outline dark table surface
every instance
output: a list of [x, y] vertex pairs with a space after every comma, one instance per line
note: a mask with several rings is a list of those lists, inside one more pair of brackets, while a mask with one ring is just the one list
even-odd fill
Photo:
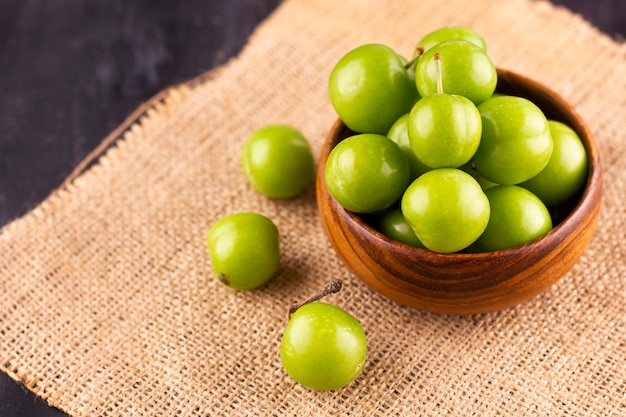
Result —
[[[137, 107], [166, 87], [189, 79], [223, 63], [239, 52], [258, 23], [274, 10], [280, 0], [132, 0], [0, 0], [0, 227], [25, 214], [49, 195], [97, 145]], [[612, 37], [623, 39], [626, 35], [626, 3], [622, 0], [552, 0], [584, 16], [590, 22]], [[0, 372], [0, 417], [61, 416], [65, 414], [51, 407]]]

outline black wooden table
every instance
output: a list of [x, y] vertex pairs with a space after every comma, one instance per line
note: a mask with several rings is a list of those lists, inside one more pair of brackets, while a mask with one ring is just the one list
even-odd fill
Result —
[[[32, 209], [54, 190], [93, 149], [139, 105], [166, 87], [187, 80], [220, 64], [238, 53], [258, 23], [274, 10], [280, 0], [53, 0], [0, 0], [0, 227]], [[626, 36], [626, 3], [622, 0], [552, 0], [579, 13], [610, 36], [620, 39]], [[49, 406], [0, 372], [0, 417], [65, 416]]]

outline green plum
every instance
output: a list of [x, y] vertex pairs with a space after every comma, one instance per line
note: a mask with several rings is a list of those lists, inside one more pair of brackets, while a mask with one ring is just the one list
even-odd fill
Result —
[[553, 143], [547, 119], [539, 107], [529, 100], [521, 97], [503, 95], [492, 98], [482, 103], [478, 107], [482, 120], [482, 135], [480, 144], [472, 160], [478, 173], [486, 179], [499, 184], [510, 185], [521, 183], [535, 176], [548, 164], [553, 148]]
[[276, 124], [270, 124], [256, 129], [247, 139], [244, 143], [241, 156], [241, 163], [244, 174], [249, 183], [260, 193], [270, 198], [281, 199], [293, 198], [304, 191], [313, 182], [315, 175], [315, 160], [309, 144], [305, 137], [296, 129], [288, 125]]
[[407, 124], [411, 147], [418, 160], [430, 168], [459, 167], [469, 162], [478, 148], [481, 138], [482, 125], [480, 113], [474, 104], [464, 96], [436, 93], [423, 98], [415, 104], [411, 111]]
[[281, 341], [280, 352], [281, 362], [287, 374], [297, 382], [307, 387], [317, 390], [333, 390], [341, 388], [355, 379], [361, 372], [365, 363], [367, 351], [367, 344], [366, 335], [360, 323], [349, 313], [339, 307], [330, 304], [319, 302], [312, 302], [299, 307], [292, 315], [286, 327]]
[[333, 148], [328, 157], [325, 169], [325, 179], [329, 192], [338, 203], [348, 210], [358, 213], [374, 213], [387, 209], [399, 200], [410, 180], [410, 171], [409, 162], [400, 148], [397, 144], [385, 136], [377, 134], [358, 134], [347, 138], [340, 142]]
[[280, 257], [279, 234], [276, 226], [268, 217], [252, 212], [242, 212], [225, 216], [220, 219], [211, 227], [207, 236], [207, 245], [210, 255], [214, 274], [227, 286], [240, 290], [250, 290], [261, 286], [270, 280], [275, 274], [279, 266]]
[[461, 170], [453, 168], [440, 168], [425, 173], [410, 184], [403, 196], [401, 202], [401, 210], [406, 220], [414, 229], [419, 239], [425, 247], [433, 251], [443, 253], [450, 253], [459, 251], [469, 246], [482, 234], [489, 220], [490, 210], [488, 199], [478, 183], [472, 176]]
[[438, 54], [441, 58], [441, 77], [444, 91], [448, 94], [464, 96], [477, 105], [491, 97], [495, 90], [497, 82], [497, 72], [495, 66], [486, 52], [478, 46], [470, 42], [462, 40], [451, 40], [436, 45], [425, 52], [418, 61], [415, 72], [415, 81], [418, 92], [421, 97], [425, 97], [438, 91], [438, 73], [435, 55]]
[[387, 135], [387, 137], [396, 143], [404, 153], [409, 162], [411, 175], [410, 176], [412, 180], [431, 169], [419, 160], [413, 151], [409, 138], [407, 121], [409, 120], [409, 112], [400, 117], [391, 127]]
[[553, 142], [553, 152], [547, 164], [541, 172], [529, 180], [519, 184], [532, 192], [542, 200], [547, 206], [552, 207], [564, 202], [576, 194], [583, 186], [586, 180], [588, 171], [588, 160], [585, 147], [577, 133], [570, 127], [559, 121], [549, 120], [548, 122]]
[[491, 213], [488, 224], [483, 233], [471, 248], [473, 252], [490, 252], [515, 247], [532, 241], [549, 232], [552, 228], [552, 221], [548, 210], [541, 200], [529, 191], [517, 185], [499, 185], [485, 190], [491, 209]]
[[380, 214], [375, 221], [375, 228], [386, 236], [390, 238], [409, 245], [420, 248], [425, 248], [417, 236], [415, 232], [405, 219], [400, 209], [392, 209]]
[[332, 105], [340, 119], [344, 122], [347, 127], [358, 133], [371, 133], [386, 134], [391, 126], [401, 115], [408, 113], [418, 96], [415, 84], [412, 83], [402, 60], [397, 53], [387, 46], [379, 44], [365, 44], [350, 51], [339, 60], [331, 71], [328, 84], [328, 95]]
[[420, 40], [417, 45], [418, 48], [423, 48], [424, 52], [439, 44], [447, 41], [456, 40], [462, 40], [470, 42], [476, 45], [486, 51], [487, 47], [485, 40], [480, 34], [471, 28], [464, 26], [447, 26], [435, 30], [429, 33]]

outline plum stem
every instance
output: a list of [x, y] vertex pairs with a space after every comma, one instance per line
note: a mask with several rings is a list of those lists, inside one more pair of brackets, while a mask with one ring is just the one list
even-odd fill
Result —
[[436, 67], [437, 83], [437, 93], [439, 94], [443, 94], [444, 92], [443, 88], [442, 73], [442, 67], [441, 58], [439, 53], [435, 53], [434, 56], [435, 63]]
[[330, 281], [320, 290], [308, 298], [301, 302], [296, 302], [290, 307], [289, 312], [289, 318], [291, 318], [292, 314], [299, 308], [305, 305], [319, 300], [328, 295], [336, 293], [340, 291], [343, 287], [343, 283], [341, 279], [335, 278]]
[[405, 66], [405, 69], [408, 70], [412, 68], [417, 62], [420, 58], [423, 53], [424, 53], [424, 48], [420, 46], [416, 48], [415, 55], [412, 60], [408, 62]]

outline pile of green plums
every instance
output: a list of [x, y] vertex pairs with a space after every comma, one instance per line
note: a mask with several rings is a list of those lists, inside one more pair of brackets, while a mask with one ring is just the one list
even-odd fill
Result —
[[349, 51], [335, 64], [328, 81], [328, 94], [333, 107], [341, 120], [355, 133], [338, 143], [329, 154], [325, 171], [325, 179], [329, 192], [338, 203], [348, 210], [368, 217], [381, 232], [404, 243], [441, 253], [494, 251], [518, 246], [536, 239], [550, 231], [554, 225], [550, 210], [576, 195], [584, 186], [588, 169], [586, 150], [580, 138], [572, 128], [556, 120], [549, 120], [538, 106], [527, 98], [497, 93], [498, 71], [486, 51], [486, 42], [480, 34], [467, 26], [443, 27], [428, 34], [419, 43], [410, 62], [389, 47], [381, 44], [366, 44]]

